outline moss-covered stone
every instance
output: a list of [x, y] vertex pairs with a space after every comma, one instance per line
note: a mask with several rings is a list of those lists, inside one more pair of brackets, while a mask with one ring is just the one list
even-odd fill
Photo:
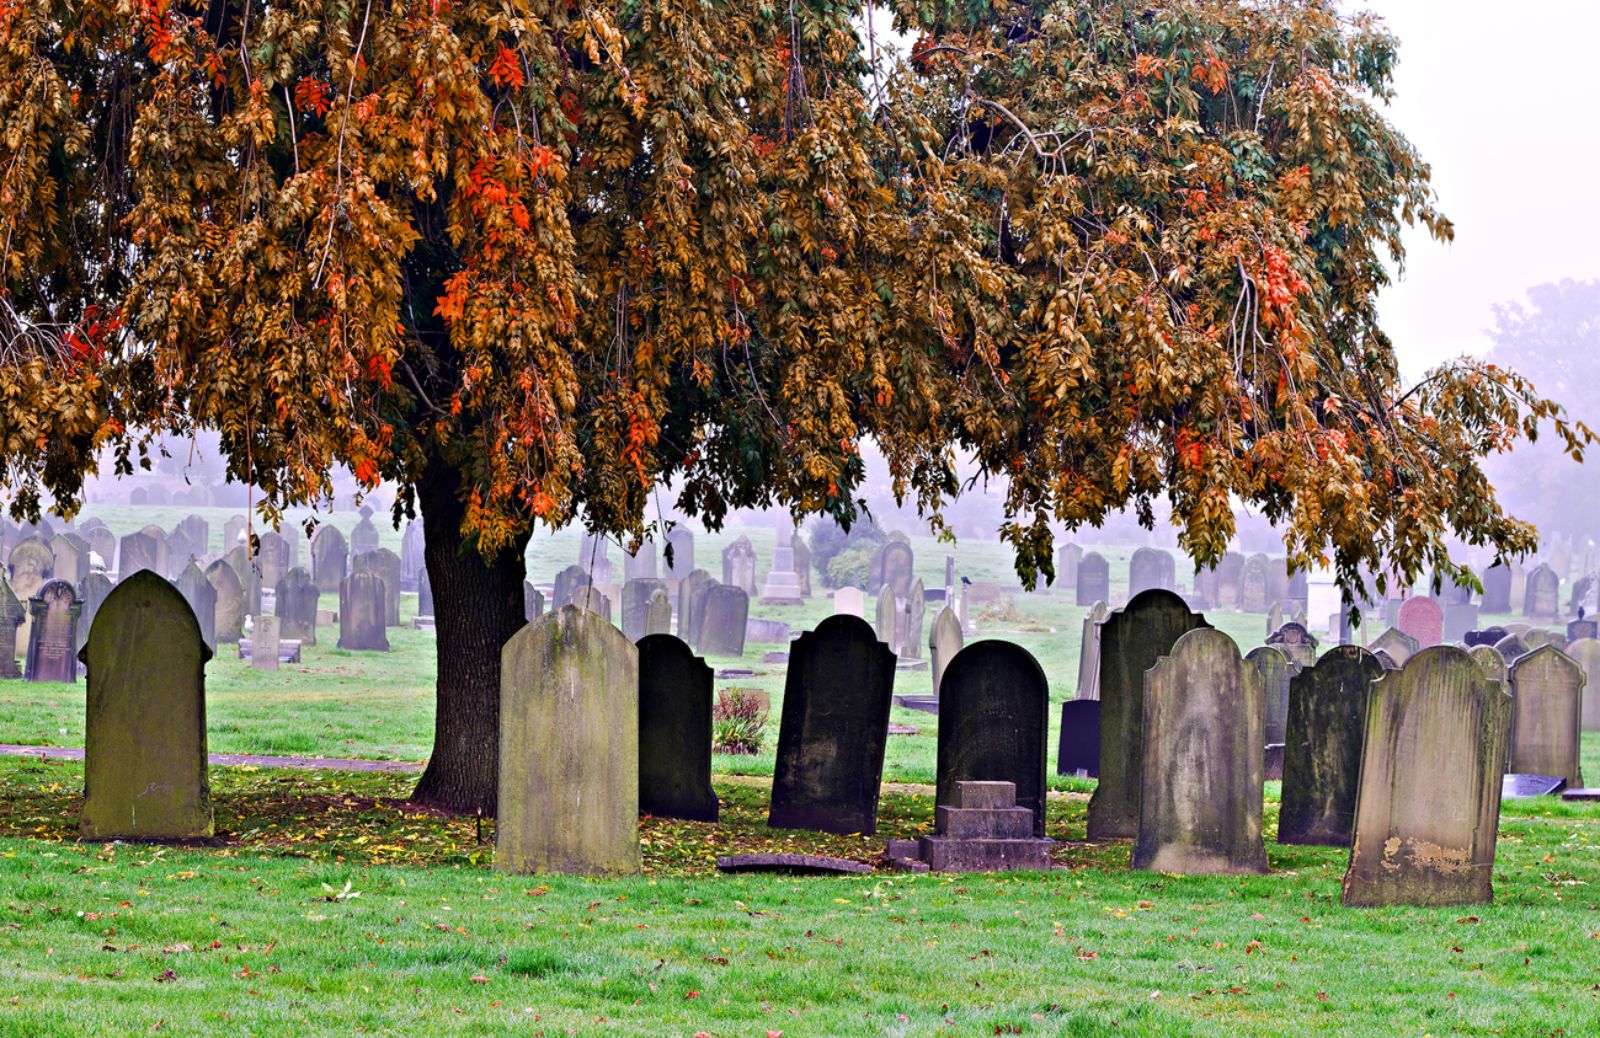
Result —
[[1384, 675], [1383, 665], [1369, 652], [1358, 646], [1334, 646], [1312, 666], [1291, 678], [1285, 737], [1283, 778], [1278, 843], [1349, 846], [1352, 837], [1366, 711], [1371, 683]]

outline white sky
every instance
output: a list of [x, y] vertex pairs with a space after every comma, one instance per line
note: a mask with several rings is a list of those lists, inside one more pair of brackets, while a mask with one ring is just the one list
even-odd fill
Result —
[[1600, 36], [1600, 3], [1595, 0], [1527, 0], [1510, 4], [1471, 0], [1347, 0], [1348, 10], [1368, 9], [1383, 16], [1402, 43], [1391, 119], [1431, 163], [1442, 209], [1456, 224], [1457, 238], [1452, 245], [1438, 245], [1421, 230], [1410, 235], [1406, 275], [1381, 297], [1383, 325], [1395, 341], [1405, 372], [1413, 377], [1442, 360], [1486, 349], [1492, 304], [1519, 297], [1526, 288], [1553, 280], [1600, 278], [1600, 207], [1592, 180], [1600, 166], [1600, 135], [1597, 131], [1593, 41]]

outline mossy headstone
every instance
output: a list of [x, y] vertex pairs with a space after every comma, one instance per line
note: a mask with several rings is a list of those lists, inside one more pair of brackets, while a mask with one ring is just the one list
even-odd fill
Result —
[[1035, 658], [1023, 647], [1000, 640], [983, 640], [964, 647], [950, 662], [941, 687], [937, 743], [936, 804], [954, 805], [957, 781], [999, 781], [1015, 783], [1016, 805], [1033, 811], [1035, 838], [1044, 836], [1049, 694], [1047, 677]]
[[390, 651], [385, 628], [386, 590], [384, 582], [376, 573], [369, 571], [358, 571], [345, 578], [340, 587], [339, 604], [339, 649], [355, 651]]
[[1312, 666], [1290, 679], [1278, 843], [1320, 845], [1348, 847], [1352, 837], [1366, 711], [1371, 684], [1384, 674], [1383, 666], [1370, 652], [1356, 645], [1331, 648]]
[[1548, 563], [1543, 563], [1526, 575], [1523, 614], [1528, 617], [1538, 619], [1554, 619], [1560, 611], [1559, 595], [1560, 577]]
[[1421, 647], [1415, 638], [1393, 627], [1388, 627], [1367, 646], [1375, 654], [1381, 652], [1394, 662], [1397, 667], [1403, 667], [1408, 660], [1419, 651]]
[[1508, 770], [1515, 773], [1561, 777], [1574, 789], [1584, 786], [1580, 765], [1581, 747], [1581, 716], [1584, 673], [1577, 661], [1553, 645], [1544, 645], [1516, 659], [1509, 668], [1509, 680], [1514, 702]]
[[663, 817], [715, 822], [718, 817], [718, 802], [711, 784], [712, 696], [713, 670], [681, 640], [667, 633], [651, 633], [639, 641], [639, 811]]
[[227, 560], [219, 559], [211, 564], [204, 573], [215, 593], [214, 627], [216, 643], [236, 643], [241, 639], [244, 613], [244, 590], [237, 574]]

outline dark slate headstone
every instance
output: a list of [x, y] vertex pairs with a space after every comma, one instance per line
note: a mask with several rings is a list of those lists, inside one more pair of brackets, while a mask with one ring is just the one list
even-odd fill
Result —
[[339, 613], [340, 634], [337, 645], [340, 649], [356, 651], [389, 651], [384, 621], [386, 589], [383, 581], [375, 572], [361, 571], [348, 576], [340, 586]]
[[[26, 661], [26, 679], [32, 681], [75, 683], [77, 678], [76, 629], [81, 609], [73, 586], [65, 580], [53, 580], [46, 583], [29, 603], [31, 622]], [[150, 647], [159, 651], [158, 645]]]
[[435, 607], [431, 584], [431, 578], [426, 566], [419, 572], [417, 589], [418, 597], [418, 617], [435, 617]]
[[1503, 777], [1501, 792], [1501, 799], [1528, 799], [1544, 796], [1552, 796], [1562, 793], [1568, 786], [1567, 779], [1557, 776], [1520, 773], [1506, 773]]
[[1110, 599], [1109, 582], [1109, 562], [1097, 552], [1089, 552], [1079, 561], [1075, 591], [1075, 604], [1086, 608], [1098, 601], [1106, 601]]
[[571, 603], [578, 590], [590, 584], [589, 572], [582, 565], [574, 564], [559, 571], [554, 578], [552, 610], [557, 610]]
[[1586, 618], [1570, 621], [1566, 626], [1566, 639], [1569, 644], [1584, 639], [1595, 639], [1600, 638], [1600, 623], [1593, 619]]
[[1511, 612], [1511, 588], [1512, 576], [1510, 568], [1502, 564], [1497, 564], [1490, 567], [1483, 573], [1482, 580], [1484, 591], [1482, 602], [1482, 611], [1487, 614], [1503, 614]]
[[1301, 671], [1291, 679], [1284, 751], [1283, 780], [1278, 841], [1282, 844], [1304, 844], [1348, 847], [1353, 836], [1356, 795], [1368, 698], [1372, 683], [1382, 676], [1385, 668], [1367, 651], [1357, 646], [1341, 646], [1330, 649], [1310, 668]]
[[287, 640], [298, 640], [307, 645], [316, 645], [316, 617], [319, 607], [321, 590], [304, 569], [297, 567], [290, 570], [278, 584], [275, 593], [275, 615], [280, 619], [280, 637]]
[[1509, 632], [1504, 627], [1494, 626], [1480, 630], [1469, 631], [1463, 639], [1464, 644], [1469, 648], [1482, 645], [1492, 647], [1507, 636]]
[[712, 694], [713, 672], [685, 643], [669, 634], [651, 634], [638, 642], [639, 676], [639, 811], [663, 817], [715, 822], [718, 818], [718, 802], [711, 784]]
[[1143, 769], [1144, 673], [1169, 652], [1180, 637], [1193, 629], [1211, 627], [1202, 615], [1191, 612], [1181, 598], [1171, 592], [1156, 590], [1141, 593], [1101, 623], [1099, 692], [1101, 705], [1100, 724], [1101, 743], [1099, 780], [1089, 806], [1088, 837], [1092, 840], [1131, 838], [1136, 835], [1139, 822], [1139, 792]]
[[1062, 702], [1058, 753], [1057, 774], [1072, 775], [1082, 772], [1087, 777], [1095, 777], [1098, 773], [1100, 745], [1099, 700], [1075, 699]]
[[1023, 647], [995, 639], [966, 645], [950, 662], [941, 684], [938, 731], [936, 804], [954, 804], [955, 784], [962, 781], [1014, 782], [1017, 806], [1033, 811], [1033, 836], [1044, 835], [1049, 694], [1047, 678], [1035, 658]]
[[[311, 540], [311, 576], [321, 591], [339, 593], [342, 583], [346, 579], [349, 553], [343, 533], [331, 524], [322, 524], [316, 531]], [[263, 580], [267, 579], [264, 571]]]
[[1146, 674], [1143, 701], [1143, 746], [1137, 834], [1132, 855], [1133, 869], [1192, 875], [1268, 872], [1263, 833], [1264, 740], [1262, 720], [1266, 712], [1262, 682], [1255, 666], [1241, 659], [1234, 641], [1220, 631], [1202, 628], [1186, 632]]
[[153, 571], [143, 569], [119, 583], [102, 604], [80, 658], [88, 666], [84, 774], [85, 792], [80, 831], [83, 839], [145, 841], [208, 839], [214, 834], [208, 782], [203, 667], [211, 657], [191, 609], [176, 588]]
[[863, 619], [835, 613], [792, 643], [786, 681], [769, 820], [772, 827], [811, 829], [840, 834], [874, 833], [897, 659]]
[[26, 609], [10, 587], [9, 582], [0, 575], [0, 678], [16, 678], [22, 676], [17, 664], [18, 648], [18, 630], [22, 623]]
[[1492, 872], [1512, 707], [1511, 697], [1462, 649], [1438, 645], [1418, 653], [1400, 670], [1387, 673], [1374, 684], [1368, 707], [1351, 855], [1343, 886], [1343, 903], [1352, 906], [1411, 905], [1438, 906], [1492, 901]]
[[1142, 547], [1134, 551], [1129, 563], [1128, 593], [1131, 597], [1145, 590], [1158, 589], [1173, 590], [1176, 584], [1174, 559], [1171, 554], [1161, 549]]
[[697, 645], [699, 651], [708, 656], [728, 656], [737, 657], [743, 655], [749, 608], [749, 597], [742, 588], [725, 584], [717, 584], [706, 589], [700, 620], [700, 635]]
[[217, 593], [198, 566], [190, 559], [174, 583], [195, 615], [207, 647], [214, 652], [216, 643], [215, 621]]

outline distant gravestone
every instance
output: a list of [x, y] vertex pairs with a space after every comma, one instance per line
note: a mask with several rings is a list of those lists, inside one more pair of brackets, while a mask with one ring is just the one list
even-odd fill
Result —
[[713, 822], [718, 820], [718, 802], [711, 784], [712, 744], [712, 700], [713, 670], [684, 643], [667, 633], [649, 634], [638, 643], [639, 689], [639, 810], [644, 813], [664, 817]]
[[1509, 667], [1509, 680], [1514, 701], [1509, 760], [1510, 772], [1564, 778], [1573, 789], [1584, 786], [1580, 765], [1581, 747], [1581, 720], [1584, 673], [1577, 661], [1551, 644], [1522, 655]]
[[167, 535], [166, 542], [168, 546], [167, 563], [169, 572], [163, 575], [175, 580], [191, 561], [195, 561], [204, 552], [197, 552], [184, 529], [180, 526]]
[[1491, 647], [1507, 636], [1508, 632], [1504, 627], [1494, 626], [1480, 630], [1469, 631], [1463, 640], [1466, 646], [1471, 647], [1482, 645]]
[[419, 572], [417, 593], [418, 597], [417, 617], [435, 617], [435, 605], [431, 585], [431, 579], [426, 566]]
[[211, 564], [205, 571], [206, 578], [215, 592], [214, 629], [216, 643], [236, 644], [241, 638], [244, 614], [244, 589], [232, 566], [225, 560], [219, 559]]
[[545, 608], [545, 599], [543, 593], [535, 587], [530, 581], [524, 580], [524, 618], [526, 622], [530, 622], [543, 615]]
[[75, 585], [79, 584], [89, 572], [89, 547], [83, 539], [73, 534], [59, 534], [50, 542], [53, 556], [53, 573], [57, 578], [67, 580]]
[[1131, 597], [1145, 590], [1158, 589], [1172, 590], [1176, 587], [1175, 562], [1171, 554], [1161, 549], [1142, 547], [1133, 552], [1129, 565], [1128, 593]]
[[1386, 629], [1369, 644], [1368, 648], [1375, 653], [1382, 652], [1398, 666], [1403, 667], [1409, 658], [1417, 654], [1421, 647], [1415, 638], [1395, 628], [1391, 627]]
[[1016, 783], [1016, 805], [1033, 811], [1033, 836], [1044, 836], [1046, 796], [1046, 764], [1049, 696], [1047, 678], [1035, 658], [1022, 647], [1004, 641], [986, 640], [964, 647], [950, 663], [941, 686], [937, 749], [936, 804], [954, 805], [957, 781], [999, 781]]
[[1511, 591], [1512, 577], [1510, 569], [1503, 564], [1496, 564], [1484, 571], [1482, 578], [1484, 589], [1482, 601], [1482, 611], [1487, 614], [1503, 614], [1511, 612]]
[[1581, 698], [1581, 715], [1580, 726], [1582, 731], [1600, 731], [1600, 641], [1593, 639], [1583, 639], [1569, 644], [1567, 652], [1580, 666], [1585, 676]]
[[380, 534], [369, 514], [365, 514], [367, 510], [363, 508], [363, 515], [351, 532], [348, 544], [349, 554], [353, 557], [376, 551], [380, 548]]
[[1193, 579], [1193, 587], [1189, 601], [1192, 608], [1201, 610], [1221, 607], [1223, 594], [1219, 575], [1215, 568], [1196, 568]]
[[836, 589], [833, 595], [834, 615], [846, 615], [864, 618], [865, 610], [865, 594], [862, 589], [853, 587], [844, 587]]
[[1109, 609], [1105, 602], [1100, 601], [1093, 604], [1083, 621], [1080, 648], [1080, 656], [1076, 697], [1085, 700], [1099, 700], [1099, 686], [1101, 639], [1100, 626], [1109, 614]]
[[663, 559], [665, 577], [670, 580], [681, 580], [695, 571], [695, 539], [692, 531], [680, 524], [666, 534], [666, 553]]
[[587, 610], [603, 617], [610, 621], [612, 617], [612, 604], [609, 598], [593, 585], [586, 585], [578, 588], [569, 604], [578, 608]]
[[37, 595], [42, 587], [54, 577], [54, 556], [47, 544], [36, 538], [31, 537], [23, 539], [12, 548], [7, 560], [7, 568], [12, 589], [25, 608], [23, 620], [18, 632], [20, 644], [26, 649], [32, 624], [31, 613], [27, 608], [27, 603]]
[[753, 547], [748, 537], [740, 536], [724, 550], [722, 555], [723, 573], [722, 583], [743, 590], [747, 596], [754, 596], [756, 592], [755, 567], [755, 556]]
[[611, 582], [612, 565], [609, 558], [609, 542], [604, 536], [586, 533], [581, 537], [578, 565], [586, 575], [586, 579], [579, 583], [588, 583], [591, 577], [594, 584], [607, 584]]
[[749, 595], [740, 587], [719, 584], [708, 588], [705, 595], [698, 650], [705, 655], [738, 657], [743, 655], [749, 608]]
[[190, 560], [174, 582], [194, 613], [207, 647], [214, 652], [217, 642], [215, 626], [217, 595], [216, 591], [195, 562]]
[[1357, 646], [1340, 646], [1330, 649], [1314, 666], [1295, 675], [1291, 682], [1284, 746], [1284, 759], [1278, 843], [1349, 847], [1354, 829], [1354, 816], [1368, 698], [1372, 683], [1383, 675], [1384, 668], [1371, 653]]
[[764, 605], [801, 605], [803, 600], [793, 545], [794, 531], [787, 526], [782, 526], [778, 531], [771, 565], [762, 588], [760, 602]]
[[390, 651], [385, 629], [385, 600], [387, 592], [383, 580], [375, 572], [359, 571], [345, 578], [340, 587], [339, 598], [339, 623], [340, 633], [337, 645], [341, 649], [352, 651]]
[[952, 609], [947, 606], [940, 610], [935, 618], [930, 632], [929, 645], [931, 666], [932, 692], [935, 697], [939, 696], [942, 677], [951, 659], [963, 649], [964, 635], [960, 621]]
[[699, 615], [696, 611], [697, 602], [696, 597], [699, 589], [713, 580], [705, 570], [695, 569], [680, 580], [678, 587], [678, 633], [680, 638], [692, 647], [698, 645], [699, 629]]
[[890, 588], [898, 599], [907, 598], [914, 576], [914, 552], [908, 542], [892, 540], [883, 546], [882, 561], [882, 586]]
[[1097, 776], [1100, 747], [1099, 720], [1100, 703], [1096, 700], [1075, 699], [1062, 702], [1058, 752], [1057, 773], [1063, 775], [1082, 775], [1087, 778]]
[[1077, 544], [1069, 543], [1061, 546], [1057, 553], [1056, 572], [1056, 581], [1063, 587], [1075, 589], [1076, 585], [1078, 565], [1083, 557], [1083, 549]]
[[278, 584], [275, 590], [275, 613], [281, 623], [280, 633], [282, 638], [301, 641], [305, 645], [316, 645], [316, 618], [320, 603], [321, 590], [303, 568], [296, 567], [290, 570]]
[[1238, 607], [1240, 590], [1240, 579], [1245, 562], [1245, 557], [1235, 552], [1228, 552], [1223, 555], [1216, 568], [1216, 572], [1219, 595], [1217, 604]]
[[1400, 670], [1387, 673], [1375, 683], [1369, 700], [1350, 862], [1343, 883], [1343, 902], [1351, 906], [1412, 905], [1436, 906], [1486, 902], [1492, 899], [1492, 871], [1512, 705], [1511, 697], [1463, 651], [1446, 645], [1422, 650]]
[[80, 830], [83, 839], [145, 841], [209, 839], [214, 833], [208, 783], [203, 668], [210, 657], [195, 617], [177, 589], [153, 571], [139, 571], [119, 583], [103, 603], [80, 657], [87, 666], [84, 801]]
[[1600, 621], [1588, 618], [1569, 621], [1566, 627], [1566, 640], [1569, 644], [1580, 640], [1600, 638]]
[[792, 645], [787, 672], [769, 818], [771, 827], [810, 829], [842, 834], [875, 832], [896, 660], [863, 619], [837, 614], [822, 621], [815, 630], [802, 634]]
[[624, 574], [624, 583], [637, 580], [656, 580], [658, 576], [656, 550], [652, 541], [647, 539], [642, 541], [636, 553], [631, 555], [627, 553], [625, 545], [623, 562]]
[[672, 624], [672, 607], [664, 589], [655, 589], [647, 605], [644, 632], [646, 637], [653, 635], [670, 635]]
[[1412, 597], [1401, 603], [1396, 624], [1397, 629], [1413, 638], [1421, 649], [1442, 643], [1443, 634], [1443, 611], [1439, 604], [1429, 597]]
[[[321, 591], [339, 593], [346, 578], [349, 552], [343, 534], [336, 527], [325, 523], [317, 529], [311, 540], [311, 576]], [[267, 581], [268, 577], [264, 570], [262, 580]]]
[[1447, 603], [1442, 606], [1442, 640], [1446, 643], [1458, 643], [1464, 641], [1466, 634], [1478, 627], [1480, 610], [1477, 604], [1469, 603]]
[[84, 579], [80, 591], [80, 602], [81, 608], [79, 622], [77, 626], [77, 643], [75, 653], [81, 650], [87, 639], [91, 626], [100, 606], [109, 595], [114, 585], [108, 576], [102, 572], [94, 572]]
[[1286, 719], [1291, 681], [1301, 668], [1276, 646], [1258, 646], [1246, 656], [1247, 663], [1255, 668], [1261, 683], [1265, 713], [1263, 719], [1264, 745], [1284, 743]]
[[874, 626], [879, 639], [898, 655], [899, 645], [899, 612], [896, 596], [892, 588], [886, 584], [879, 591], [876, 605]]
[[1504, 638], [1494, 644], [1494, 648], [1508, 666], [1520, 657], [1529, 651], [1529, 646], [1517, 635], [1508, 633]]
[[1468, 650], [1469, 654], [1480, 666], [1486, 676], [1509, 689], [1508, 678], [1508, 670], [1505, 661], [1494, 647], [1489, 645], [1477, 645]]
[[901, 610], [900, 625], [900, 640], [897, 650], [903, 659], [920, 659], [922, 648], [922, 633], [926, 610], [926, 592], [922, 581], [919, 577], [912, 584]]
[[102, 563], [108, 568], [112, 567], [116, 558], [117, 540], [113, 532], [108, 528], [102, 525], [93, 527], [85, 527], [83, 535], [88, 542], [93, 553], [99, 556]]
[[1523, 613], [1527, 617], [1541, 619], [1551, 619], [1556, 617], [1560, 612], [1559, 595], [1560, 578], [1548, 564], [1542, 564], [1526, 576]]
[[1530, 651], [1550, 645], [1560, 648], [1565, 648], [1567, 641], [1564, 636], [1555, 632], [1543, 629], [1532, 629], [1519, 636]]
[[245, 517], [241, 515], [235, 515], [226, 521], [223, 528], [223, 541], [221, 547], [224, 554], [241, 544], [248, 525]]
[[190, 514], [178, 523], [178, 529], [182, 530], [191, 546], [191, 550], [198, 556], [204, 556], [210, 552], [210, 527], [208, 522], [202, 517], [196, 514]]
[[[658, 592], [665, 592], [666, 582], [653, 578], [634, 578], [627, 581], [621, 589], [621, 625], [624, 635], [635, 643], [646, 635], [651, 599]], [[667, 611], [670, 619], [670, 603]]]
[[1263, 834], [1264, 736], [1262, 721], [1266, 711], [1262, 683], [1255, 667], [1242, 660], [1233, 641], [1220, 631], [1201, 628], [1184, 633], [1147, 674], [1143, 697], [1143, 746], [1137, 832], [1132, 857], [1133, 869], [1192, 875], [1266, 873], [1268, 869]]
[[[291, 545], [288, 539], [271, 529], [262, 533], [258, 539], [259, 551], [256, 560], [260, 572], [261, 586], [274, 589], [293, 566]], [[241, 569], [239, 573], [242, 581], [246, 580], [246, 573]]]
[[641, 865], [637, 825], [640, 785], [640, 662], [638, 649], [616, 628], [593, 612], [567, 605], [523, 627], [503, 646], [501, 665], [499, 775], [495, 868], [512, 873], [547, 872], [565, 874], [638, 873]]
[[402, 561], [398, 555], [385, 548], [353, 555], [351, 562], [352, 571], [374, 572], [384, 584], [384, 612], [383, 621], [386, 627], [399, 627], [399, 592], [402, 570]]
[[[1094, 840], [1134, 837], [1139, 827], [1139, 797], [1143, 772], [1144, 704], [1145, 673], [1188, 631], [1211, 627], [1203, 616], [1191, 612], [1181, 598], [1168, 591], [1155, 590], [1141, 593], [1101, 623], [1100, 652], [1101, 751], [1099, 781], [1089, 805], [1088, 838]], [[1259, 726], [1259, 720], [1251, 719], [1249, 723]]]
[[10, 679], [20, 677], [21, 673], [17, 663], [18, 649], [18, 632], [25, 614], [25, 608], [10, 587], [9, 582], [0, 575], [0, 678]]
[[1089, 606], [1096, 602], [1108, 601], [1110, 597], [1109, 582], [1109, 562], [1096, 552], [1090, 552], [1081, 559], [1078, 567], [1075, 591], [1075, 604], [1079, 606]]
[[77, 678], [76, 629], [81, 610], [73, 585], [63, 580], [51, 580], [27, 603], [31, 622], [27, 647], [25, 676], [28, 681], [75, 683]]
[[425, 567], [425, 533], [423, 520], [419, 518], [407, 523], [402, 536], [400, 557], [402, 562], [401, 575], [401, 591], [415, 591], [421, 574]]
[[1265, 613], [1270, 605], [1269, 588], [1268, 558], [1263, 555], [1253, 555], [1244, 564], [1240, 572], [1239, 599], [1239, 607], [1241, 611], [1253, 613]]
[[266, 614], [255, 618], [251, 642], [251, 653], [252, 669], [276, 671], [279, 667], [281, 653], [282, 633], [282, 621], [277, 615]]
[[1313, 665], [1317, 657], [1318, 641], [1306, 628], [1303, 623], [1291, 621], [1282, 625], [1268, 637], [1267, 644], [1281, 650], [1296, 666], [1307, 667]]
[[804, 537], [797, 531], [793, 538], [792, 547], [794, 559], [794, 571], [798, 576], [801, 598], [809, 598], [812, 593], [811, 575], [812, 565], [812, 558], [810, 549]]
[[554, 579], [552, 609], [559, 609], [571, 603], [575, 595], [580, 588], [588, 586], [590, 582], [589, 573], [582, 565], [574, 564], [563, 569], [557, 573]]

